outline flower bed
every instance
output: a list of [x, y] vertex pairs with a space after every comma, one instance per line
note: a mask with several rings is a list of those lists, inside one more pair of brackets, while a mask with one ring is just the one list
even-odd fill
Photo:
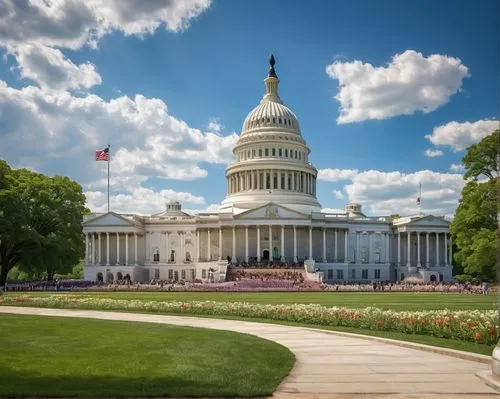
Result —
[[491, 345], [496, 343], [499, 337], [498, 316], [497, 311], [459, 311], [437, 310], [399, 312], [371, 307], [360, 309], [355, 309], [298, 304], [290, 305], [271, 305], [236, 302], [197, 301], [189, 302], [167, 301], [146, 301], [99, 298], [90, 298], [68, 295], [57, 295], [40, 297], [19, 295], [0, 297], [0, 305], [30, 306], [54, 308], [72, 308], [110, 310], [118, 310], [217, 316], [233, 316], [249, 318], [258, 318], [330, 326], [341, 326], [365, 329], [391, 331], [440, 337]]

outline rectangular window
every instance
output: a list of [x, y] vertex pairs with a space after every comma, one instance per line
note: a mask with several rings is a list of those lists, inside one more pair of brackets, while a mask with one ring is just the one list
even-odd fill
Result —
[[327, 275], [327, 279], [329, 280], [333, 280], [333, 269], [328, 269]]
[[171, 280], [173, 279], [173, 269], [169, 269], [168, 272], [168, 279]]
[[374, 278], [376, 279], [380, 279], [380, 269], [375, 269], [374, 272]]
[[191, 279], [194, 281], [196, 277], [196, 271], [195, 269], [191, 269]]
[[184, 268], [181, 272], [181, 279], [184, 280], [186, 279], [186, 271]]
[[207, 277], [207, 271], [206, 269], [202, 269], [202, 279], [206, 279]]
[[368, 269], [362, 269], [362, 279], [368, 279]]
[[155, 279], [157, 279], [157, 281], [160, 277], [160, 269], [155, 269]]
[[356, 279], [356, 269], [351, 269], [351, 279], [354, 280]]
[[279, 157], [282, 157], [282, 150], [280, 147], [279, 152]]
[[343, 274], [343, 270], [342, 269], [338, 269], [337, 268], [336, 273], [337, 276], [336, 276], [338, 280], [343, 280], [344, 276]]

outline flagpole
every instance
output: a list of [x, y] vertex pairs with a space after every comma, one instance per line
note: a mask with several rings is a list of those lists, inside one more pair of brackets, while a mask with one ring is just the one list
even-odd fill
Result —
[[421, 182], [419, 185], [419, 205], [418, 203], [419, 207], [419, 215], [423, 214], [421, 212], [421, 204], [422, 200], [421, 189]]
[[108, 143], [108, 188], [107, 207], [108, 214], [110, 211], [110, 153], [109, 148], [110, 150], [110, 146]]

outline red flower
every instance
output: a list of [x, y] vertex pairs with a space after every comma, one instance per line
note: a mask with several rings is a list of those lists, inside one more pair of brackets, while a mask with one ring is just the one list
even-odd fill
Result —
[[474, 338], [479, 341], [481, 338], [481, 333], [477, 332], [474, 334]]
[[497, 330], [494, 328], [490, 328], [490, 330], [489, 330], [491, 335], [495, 336], [497, 334]]

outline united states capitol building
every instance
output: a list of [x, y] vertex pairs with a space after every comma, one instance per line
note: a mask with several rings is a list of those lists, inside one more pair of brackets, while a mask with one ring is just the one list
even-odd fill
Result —
[[163, 212], [149, 216], [113, 213], [93, 214], [86, 218], [83, 226], [86, 244], [85, 280], [112, 281], [128, 278], [134, 281], [157, 279], [176, 281], [225, 281], [228, 265], [239, 267], [265, 265], [302, 267], [308, 279], [327, 282], [387, 280], [398, 281], [409, 276], [417, 276], [426, 281], [450, 280], [452, 275], [452, 257], [449, 224], [443, 217], [428, 215], [409, 216], [393, 219], [388, 216], [372, 217], [364, 215], [361, 204], [348, 203], [344, 213], [325, 213], [316, 197], [317, 170], [309, 160], [310, 150], [303, 136], [298, 118], [282, 101], [278, 93], [279, 82], [272, 56], [268, 75], [265, 79], [265, 95], [244, 120], [239, 140], [233, 150], [235, 160], [226, 168], [227, 193], [217, 212], [192, 214], [184, 213], [179, 202], [169, 202]]

